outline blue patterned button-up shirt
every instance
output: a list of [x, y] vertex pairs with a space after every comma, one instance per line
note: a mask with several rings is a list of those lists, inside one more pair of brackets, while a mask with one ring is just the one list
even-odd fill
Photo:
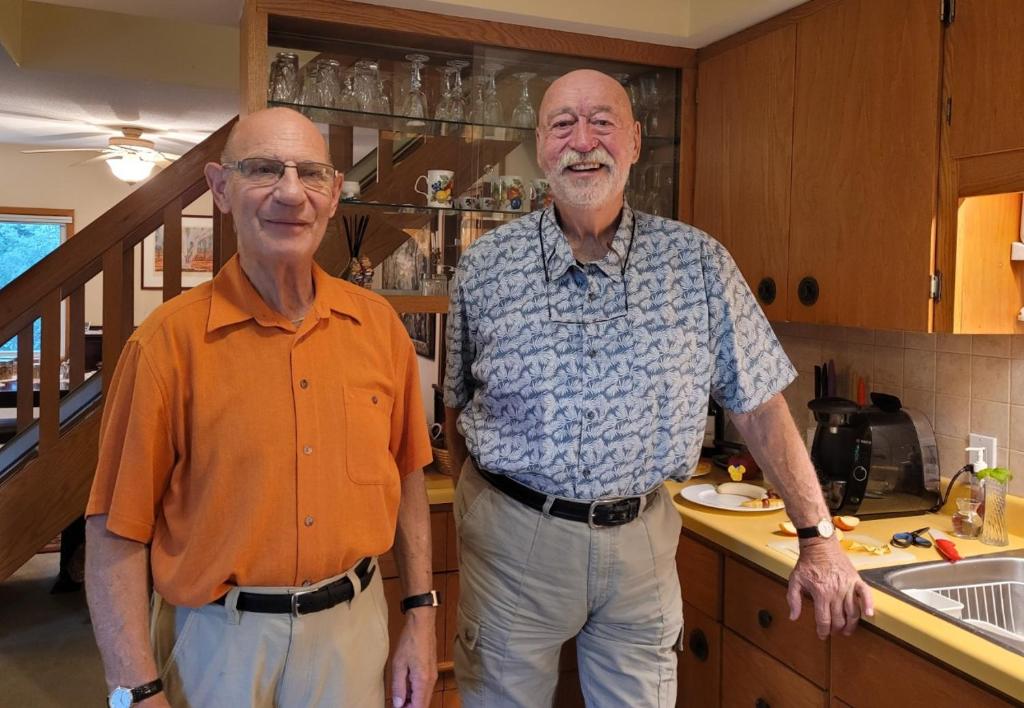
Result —
[[448, 356], [444, 390], [445, 406], [463, 409], [457, 423], [477, 464], [548, 494], [585, 500], [643, 493], [670, 478], [681, 480], [691, 475], [700, 454], [709, 394], [730, 411], [749, 412], [791, 383], [796, 373], [726, 248], [698, 229], [672, 220], [633, 211], [626, 206], [608, 255], [594, 264], [577, 263], [550, 207], [501, 226], [475, 242], [462, 256], [452, 286], [447, 331]]

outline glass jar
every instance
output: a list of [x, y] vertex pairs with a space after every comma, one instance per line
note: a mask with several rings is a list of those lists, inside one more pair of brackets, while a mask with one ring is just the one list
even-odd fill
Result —
[[981, 540], [985, 544], [997, 546], [1003, 546], [1008, 545], [1008, 533], [1006, 521], [1006, 504], [1007, 482], [989, 476], [984, 481], [984, 519]]
[[982, 518], [978, 511], [981, 502], [968, 498], [959, 498], [957, 502], [958, 510], [954, 514], [952, 518], [953, 529], [952, 534], [958, 538], [971, 539], [977, 538], [982, 532], [983, 524]]

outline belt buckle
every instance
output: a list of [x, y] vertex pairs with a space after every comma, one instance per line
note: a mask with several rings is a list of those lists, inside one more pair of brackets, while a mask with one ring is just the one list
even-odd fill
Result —
[[617, 503], [622, 499], [608, 499], [604, 500], [596, 500], [591, 503], [588, 510], [588, 516], [587, 520], [588, 526], [592, 529], [605, 528], [613, 525], [610, 524], [597, 524], [594, 518], [596, 509], [602, 505], [609, 505]]
[[301, 596], [308, 595], [319, 591], [319, 589], [315, 589], [311, 590], [302, 590], [296, 591], [290, 594], [291, 614], [293, 617], [298, 618], [301, 616], [298, 610], [298, 598]]

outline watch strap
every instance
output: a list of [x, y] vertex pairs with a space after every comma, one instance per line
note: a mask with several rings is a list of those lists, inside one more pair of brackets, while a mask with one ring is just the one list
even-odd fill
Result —
[[131, 689], [133, 704], [138, 703], [161, 692], [163, 688], [162, 678], [158, 678], [140, 686]]
[[821, 537], [821, 533], [816, 525], [811, 527], [797, 528], [796, 530], [798, 538], [805, 539]]
[[434, 607], [440, 606], [440, 596], [436, 590], [432, 590], [425, 593], [410, 596], [402, 600], [400, 604], [400, 609], [403, 615], [410, 609], [427, 606]]

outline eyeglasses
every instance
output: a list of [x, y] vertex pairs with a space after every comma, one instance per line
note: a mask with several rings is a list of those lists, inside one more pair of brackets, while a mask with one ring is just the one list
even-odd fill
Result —
[[221, 164], [226, 168], [237, 172], [242, 179], [254, 186], [270, 186], [276, 184], [284, 175], [286, 168], [294, 168], [299, 179], [307, 188], [320, 192], [331, 192], [337, 172], [332, 165], [316, 162], [301, 162], [289, 164], [279, 160], [268, 158], [253, 157]]
[[551, 297], [551, 287], [552, 283], [547, 263], [543, 234], [543, 224], [545, 213], [543, 210], [538, 223], [538, 237], [540, 244], [541, 259], [545, 278], [545, 292], [547, 299], [548, 320], [558, 324], [585, 325], [602, 323], [624, 318], [628, 313], [629, 309], [628, 290], [626, 280], [628, 261], [636, 234], [637, 217], [634, 211], [630, 239], [625, 255], [622, 259], [620, 274], [621, 278], [624, 307], [621, 312], [604, 316], [599, 315], [589, 320], [571, 320], [563, 319], [553, 313]]

